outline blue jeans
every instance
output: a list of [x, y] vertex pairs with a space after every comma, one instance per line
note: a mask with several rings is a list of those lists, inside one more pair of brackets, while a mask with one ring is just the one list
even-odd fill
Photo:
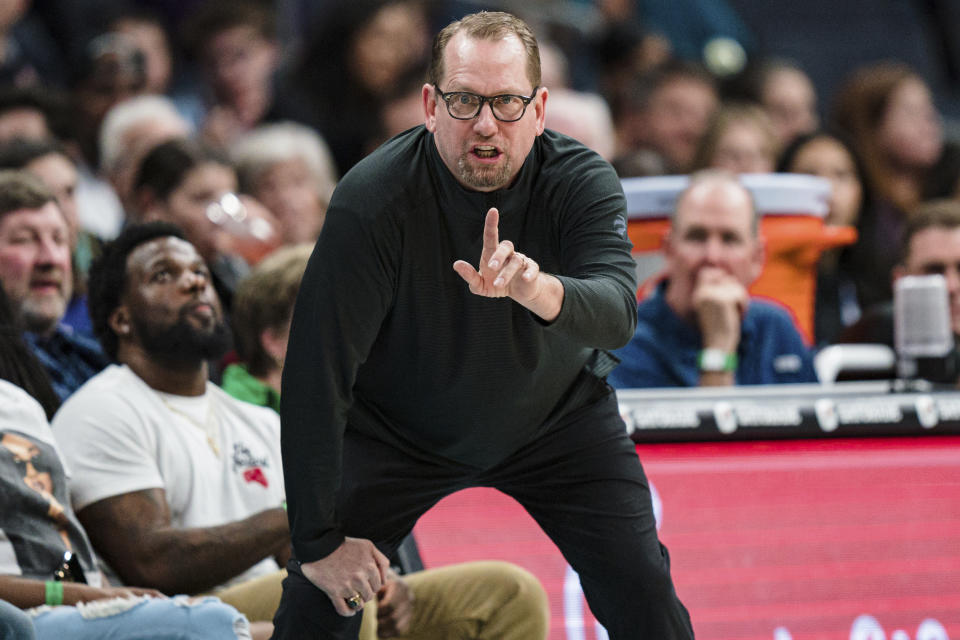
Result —
[[35, 640], [36, 638], [30, 618], [22, 611], [18, 608], [0, 599], [0, 640]]
[[158, 598], [146, 599], [121, 612], [109, 613], [94, 617], [84, 617], [84, 612], [89, 612], [97, 606], [60, 606], [44, 611], [35, 617], [33, 621], [37, 640], [97, 640], [105, 638], [120, 640], [162, 639], [167, 640], [232, 640], [249, 638], [249, 623], [237, 610], [213, 597], [201, 599], [191, 605], [183, 595], [168, 599]]

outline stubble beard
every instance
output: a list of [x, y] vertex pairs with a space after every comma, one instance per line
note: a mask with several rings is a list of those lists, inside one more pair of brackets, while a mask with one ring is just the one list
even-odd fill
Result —
[[19, 312], [20, 319], [24, 328], [33, 333], [44, 335], [52, 332], [66, 313], [67, 302], [63, 295], [47, 297], [43, 299], [28, 298], [22, 302]]
[[40, 294], [29, 288], [20, 302], [12, 301], [23, 327], [29, 331], [42, 336], [53, 332], [66, 313], [73, 290], [71, 276], [58, 268], [49, 266], [42, 266], [34, 269], [30, 280], [40, 277], [60, 280], [55, 291], [47, 291]]
[[469, 158], [469, 152], [465, 152], [458, 159], [458, 170], [461, 183], [475, 189], [481, 190], [497, 189], [507, 185], [511, 176], [511, 162], [505, 155], [503, 163], [495, 167], [478, 167], [471, 165]]

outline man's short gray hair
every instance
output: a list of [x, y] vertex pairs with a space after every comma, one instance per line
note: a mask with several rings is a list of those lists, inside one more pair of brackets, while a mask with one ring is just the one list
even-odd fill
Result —
[[51, 202], [56, 202], [56, 197], [47, 185], [37, 176], [25, 170], [17, 169], [5, 169], [0, 171], [0, 218], [10, 213], [24, 209], [30, 210], [39, 209]]
[[182, 125], [185, 132], [189, 132], [193, 129], [177, 110], [171, 99], [161, 95], [141, 95], [122, 101], [110, 109], [104, 119], [99, 132], [100, 164], [101, 171], [108, 174], [114, 170], [125, 149], [123, 139], [125, 132], [132, 127], [149, 120], [165, 120]]
[[333, 158], [327, 144], [313, 128], [290, 122], [281, 122], [272, 124], [261, 125], [244, 135], [231, 146], [230, 155], [237, 169], [243, 191], [251, 193], [255, 184], [264, 172], [278, 163], [300, 158], [305, 161], [314, 179], [318, 193], [325, 207], [329, 202], [338, 178]]

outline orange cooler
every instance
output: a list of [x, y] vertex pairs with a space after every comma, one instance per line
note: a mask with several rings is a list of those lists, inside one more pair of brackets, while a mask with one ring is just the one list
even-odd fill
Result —
[[[800, 174], [775, 173], [771, 174], [743, 174], [741, 181], [752, 193], [761, 218], [760, 231], [766, 242], [766, 263], [760, 276], [750, 287], [750, 294], [778, 301], [791, 312], [799, 330], [808, 343], [812, 344], [817, 264], [823, 250], [856, 242], [856, 229], [848, 226], [825, 226], [822, 221], [827, 212], [830, 184], [826, 179]], [[658, 176], [642, 178], [626, 178], [621, 181], [627, 200], [628, 232], [636, 254], [660, 252], [677, 196], [688, 184], [688, 176]]]

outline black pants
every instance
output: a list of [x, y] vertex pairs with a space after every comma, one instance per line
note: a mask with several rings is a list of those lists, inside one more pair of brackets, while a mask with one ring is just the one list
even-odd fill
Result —
[[[388, 555], [413, 527], [419, 517], [442, 498], [458, 490], [475, 486], [492, 486], [517, 500], [553, 541], [578, 575], [590, 608], [613, 640], [668, 640], [694, 638], [689, 615], [677, 597], [670, 577], [668, 553], [658, 541], [649, 488], [633, 444], [626, 434], [613, 393], [565, 417], [548, 432], [495, 467], [481, 471], [452, 464], [441, 465], [413, 458], [390, 446], [348, 430], [344, 440], [343, 481], [337, 505], [345, 535], [370, 539]], [[339, 617], [326, 595], [305, 579], [292, 561], [275, 620], [275, 639], [357, 639], [359, 617]]]

